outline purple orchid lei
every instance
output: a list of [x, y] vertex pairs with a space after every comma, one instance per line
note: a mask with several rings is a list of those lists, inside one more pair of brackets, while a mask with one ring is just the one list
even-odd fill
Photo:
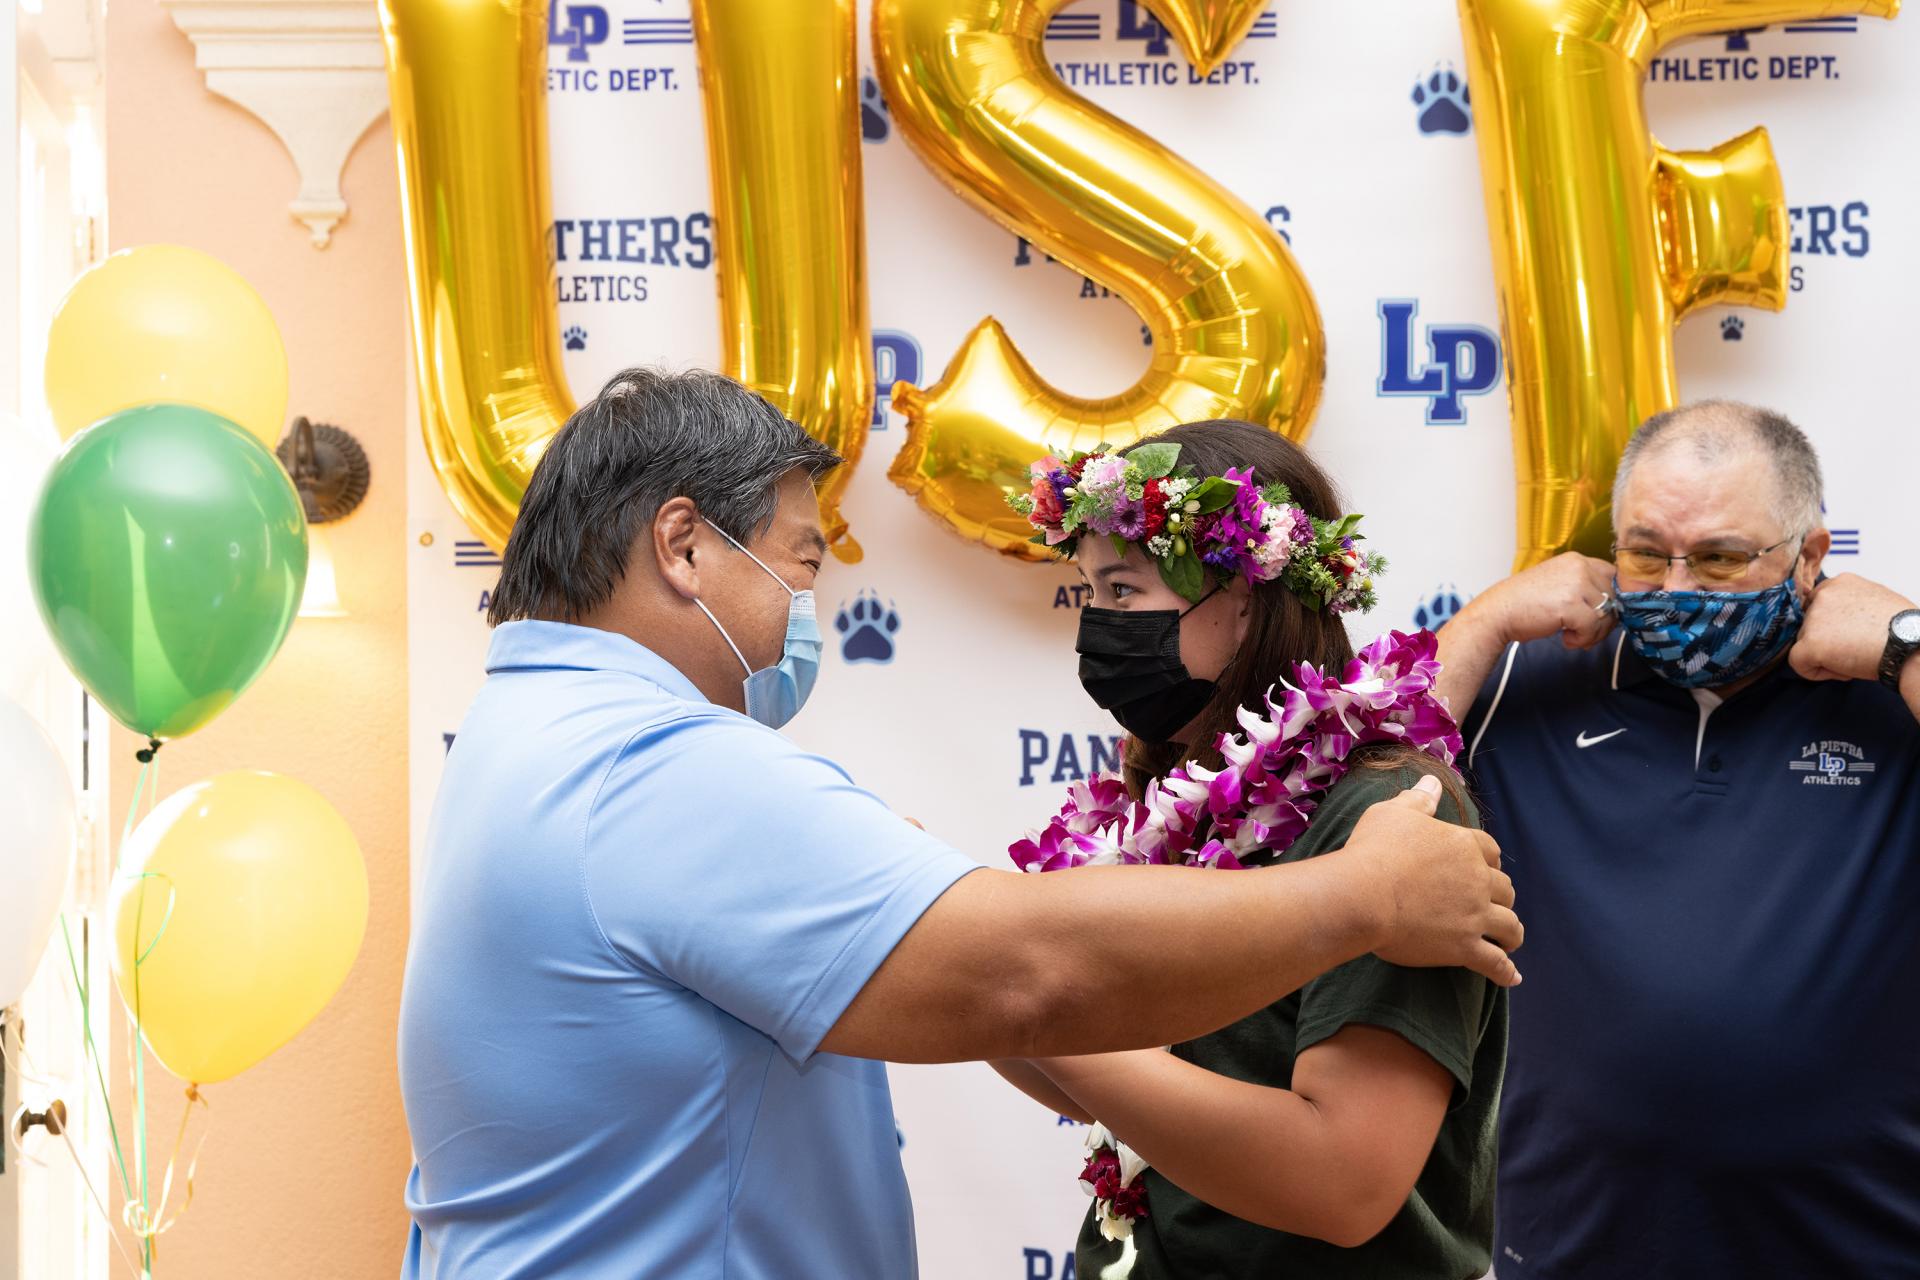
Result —
[[[1119, 776], [1105, 772], [1073, 785], [1061, 810], [1045, 827], [1010, 846], [1010, 857], [1025, 872], [1046, 872], [1090, 865], [1182, 865], [1225, 870], [1246, 869], [1245, 859], [1259, 852], [1283, 852], [1305, 831], [1322, 795], [1349, 772], [1352, 752], [1365, 744], [1396, 743], [1413, 747], [1450, 766], [1464, 747], [1456, 722], [1434, 687], [1440, 667], [1433, 633], [1391, 631], [1363, 649], [1337, 679], [1304, 662], [1265, 696], [1266, 714], [1242, 708], [1238, 718], [1242, 732], [1222, 734], [1216, 744], [1225, 766], [1216, 772], [1189, 761], [1153, 783], [1141, 801], [1133, 802]], [[1135, 1182], [1146, 1164], [1104, 1129], [1096, 1127], [1082, 1184], [1095, 1199], [1100, 1230], [1110, 1239], [1124, 1238], [1146, 1211], [1145, 1188]]]

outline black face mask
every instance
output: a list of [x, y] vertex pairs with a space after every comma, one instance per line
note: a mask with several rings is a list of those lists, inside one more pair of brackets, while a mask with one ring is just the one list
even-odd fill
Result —
[[1211, 597], [1211, 593], [1187, 610], [1128, 611], [1089, 607], [1082, 610], [1076, 649], [1081, 656], [1078, 676], [1094, 703], [1111, 712], [1123, 728], [1143, 742], [1168, 742], [1208, 704], [1217, 689], [1214, 681], [1191, 678], [1180, 656], [1180, 625], [1185, 616]]

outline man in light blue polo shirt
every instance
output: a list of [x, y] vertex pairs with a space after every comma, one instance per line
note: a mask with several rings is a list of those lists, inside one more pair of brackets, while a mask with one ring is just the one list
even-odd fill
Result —
[[1173, 1043], [1227, 1024], [1368, 950], [1409, 965], [1468, 965], [1511, 985], [1519, 928], [1491, 840], [1431, 818], [1436, 793], [1415, 790], [1372, 809], [1341, 854], [1267, 871], [1221, 877], [1168, 868], [1108, 868], [1032, 877], [987, 870], [896, 816], [831, 762], [806, 753], [775, 731], [807, 696], [820, 650], [810, 588], [826, 551], [811, 483], [839, 460], [753, 393], [717, 375], [623, 372], [555, 436], [526, 493], [495, 594], [487, 680], [456, 737], [432, 816], [400, 1015], [399, 1069], [416, 1160], [405, 1194], [413, 1223], [402, 1275], [426, 1279], [909, 1280], [916, 1272], [911, 1218], [883, 1062], [1055, 1055]]

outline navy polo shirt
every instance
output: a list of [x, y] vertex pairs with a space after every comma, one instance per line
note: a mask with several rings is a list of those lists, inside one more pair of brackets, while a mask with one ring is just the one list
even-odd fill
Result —
[[1659, 680], [1617, 633], [1588, 652], [1567, 651], [1555, 637], [1512, 647], [1496, 666], [1465, 724], [1468, 766], [1489, 828], [1502, 843], [1526, 924], [1525, 985], [1512, 993], [1510, 1054], [1502, 1107], [1495, 1263], [1501, 1280], [1920, 1277], [1920, 729], [1899, 696], [1872, 682], [1807, 682], [1782, 665], [1722, 705]]

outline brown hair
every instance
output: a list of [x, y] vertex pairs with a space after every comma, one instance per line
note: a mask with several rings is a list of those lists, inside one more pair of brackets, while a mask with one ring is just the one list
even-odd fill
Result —
[[[1309, 605], [1277, 581], [1254, 583], [1248, 595], [1248, 628], [1235, 657], [1217, 679], [1216, 693], [1196, 720], [1193, 744], [1143, 742], [1129, 737], [1123, 755], [1123, 779], [1136, 800], [1152, 782], [1188, 759], [1215, 770], [1225, 767], [1215, 744], [1222, 733], [1238, 732], [1237, 713], [1242, 706], [1264, 711], [1264, 696], [1277, 680], [1303, 661], [1337, 674], [1355, 655], [1342, 618]], [[1259, 485], [1285, 484], [1295, 504], [1319, 520], [1337, 519], [1342, 506], [1332, 481], [1303, 450], [1283, 437], [1248, 422], [1224, 419], [1182, 424], [1134, 444], [1171, 443], [1180, 445], [1179, 466], [1192, 466], [1202, 477], [1223, 475], [1229, 468], [1251, 468]], [[1393, 743], [1361, 747], [1352, 758], [1361, 767], [1388, 769], [1411, 765], [1438, 777], [1463, 810], [1465, 791], [1456, 773], [1422, 751]]]

